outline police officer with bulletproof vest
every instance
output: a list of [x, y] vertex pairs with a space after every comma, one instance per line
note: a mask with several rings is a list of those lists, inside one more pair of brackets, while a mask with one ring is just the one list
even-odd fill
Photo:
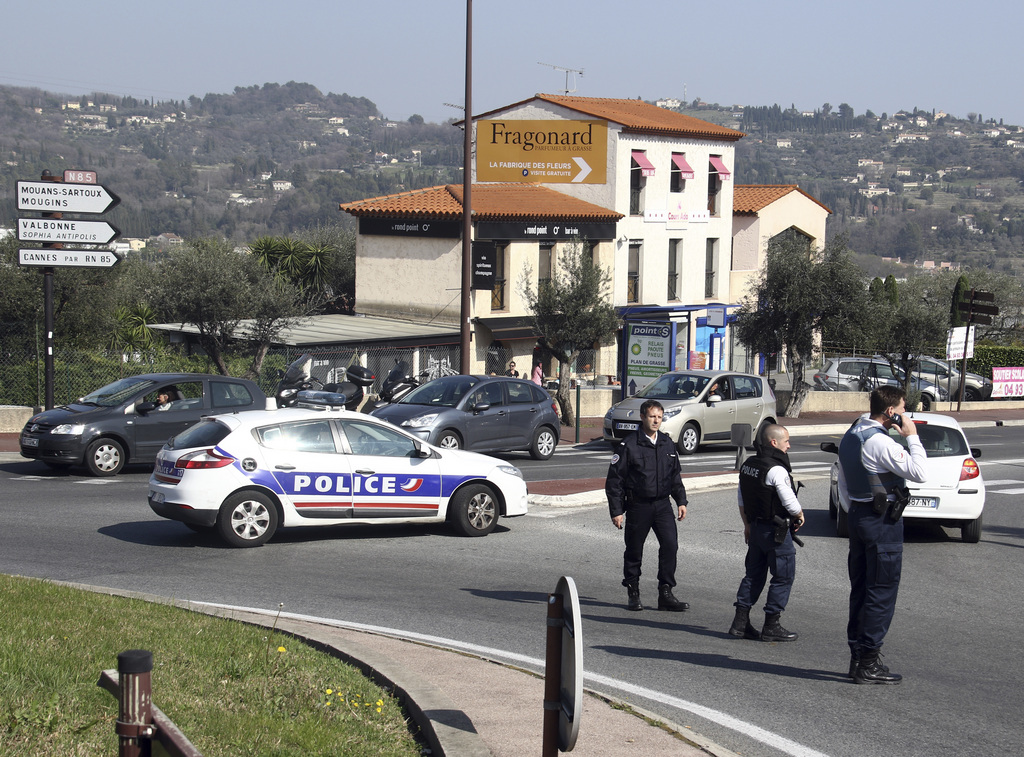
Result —
[[[689, 605], [676, 599], [672, 591], [675, 584], [678, 543], [676, 519], [682, 521], [686, 517], [687, 499], [677, 452], [670, 436], [659, 431], [664, 413], [663, 406], [655, 400], [647, 400], [640, 407], [642, 424], [635, 434], [630, 434], [620, 443], [611, 460], [605, 486], [612, 522], [617, 529], [625, 529], [624, 576], [622, 583], [627, 589], [629, 611], [642, 611], [639, 586], [644, 543], [652, 528], [659, 542], [658, 582], [659, 586], [658, 610], [677, 611], [687, 610]], [[669, 499], [670, 494], [677, 504], [678, 516]]]
[[[909, 496], [904, 480], [923, 483], [926, 476], [926, 453], [921, 443], [914, 423], [905, 413], [905, 393], [901, 388], [885, 385], [871, 392], [869, 416], [860, 418], [846, 433], [839, 446], [838, 486], [841, 506], [847, 508], [850, 540], [848, 564], [851, 587], [847, 636], [851, 652], [850, 675], [857, 684], [898, 684], [902, 678], [879, 661], [879, 652], [893, 617], [901, 573], [903, 542], [902, 510]], [[906, 439], [906, 448], [890, 436], [889, 430], [894, 428]]]
[[[772, 423], [763, 430], [757, 446], [757, 455], [744, 461], [740, 469], [738, 495], [739, 512], [744, 526], [744, 539], [748, 546], [745, 562], [745, 575], [740, 584], [735, 604], [736, 614], [729, 631], [731, 635], [741, 638], [769, 641], [795, 641], [799, 635], [781, 626], [780, 618], [787, 605], [795, 575], [796, 558], [792, 532], [804, 523], [802, 509], [796, 495], [788, 453], [790, 443], [788, 429]], [[770, 570], [772, 576], [765, 605], [765, 621], [760, 634], [750, 621], [750, 608], [758, 601]]]

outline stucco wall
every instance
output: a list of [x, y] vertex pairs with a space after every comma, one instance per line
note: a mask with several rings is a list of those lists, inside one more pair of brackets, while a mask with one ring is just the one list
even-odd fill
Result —
[[460, 310], [459, 288], [461, 281], [461, 239], [433, 239], [359, 235], [357, 248], [356, 299], [359, 311], [367, 314], [400, 317], [426, 317], [440, 323], [458, 323]]

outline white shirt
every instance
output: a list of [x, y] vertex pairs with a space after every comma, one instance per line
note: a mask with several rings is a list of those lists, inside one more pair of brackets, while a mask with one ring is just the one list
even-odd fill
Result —
[[[800, 504], [790, 484], [790, 474], [783, 466], [779, 465], [770, 468], [765, 478], [765, 484], [774, 487], [782, 504], [788, 513], [794, 516], [799, 515], [802, 511]], [[743, 510], [744, 506], [742, 492], [739, 487], [737, 491], [739, 508]]]
[[[927, 456], [917, 433], [906, 438], [909, 448], [905, 448], [889, 435], [882, 424], [869, 418], [861, 418], [852, 429], [858, 431], [874, 426], [882, 429], [884, 433], [871, 435], [862, 446], [861, 460], [868, 473], [893, 473], [905, 479], [922, 484], [927, 478]], [[842, 464], [838, 468], [838, 484], [839, 496], [848, 509], [851, 498], [848, 491]]]

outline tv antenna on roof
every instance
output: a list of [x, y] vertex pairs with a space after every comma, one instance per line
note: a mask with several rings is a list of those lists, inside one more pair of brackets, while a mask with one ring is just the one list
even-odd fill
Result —
[[[582, 69], [578, 70], [563, 67], [552, 64], [542, 62], [538, 62], [538, 65], [543, 65], [548, 66], [556, 70], [565, 72], [566, 77], [564, 90], [562, 90], [564, 95], [568, 95], [577, 91], [576, 84], [575, 75], [583, 76], [584, 72]], [[572, 75], [572, 89], [569, 88], [570, 80], [570, 75]]]

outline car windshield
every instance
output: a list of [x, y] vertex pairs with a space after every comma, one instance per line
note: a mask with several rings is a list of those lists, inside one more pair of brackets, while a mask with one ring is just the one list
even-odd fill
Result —
[[154, 382], [149, 379], [142, 379], [138, 377], [126, 377], [103, 387], [81, 398], [80, 403], [93, 405], [101, 407], [116, 407], [143, 388], [151, 386]]
[[398, 404], [408, 404], [447, 407], [455, 407], [474, 385], [480, 382], [477, 377], [463, 375], [445, 377], [431, 381], [417, 388], [400, 400]]
[[[931, 424], [918, 424], [917, 428], [920, 440], [929, 458], [948, 457], [961, 457], [971, 454], [968, 445], [963, 433], [956, 428]], [[909, 447], [906, 439], [894, 429], [890, 429], [888, 434], [904, 447]]]
[[700, 375], [673, 373], [663, 375], [639, 391], [635, 396], [651, 399], [682, 400], [695, 397], [703, 391], [709, 382], [709, 377]]

